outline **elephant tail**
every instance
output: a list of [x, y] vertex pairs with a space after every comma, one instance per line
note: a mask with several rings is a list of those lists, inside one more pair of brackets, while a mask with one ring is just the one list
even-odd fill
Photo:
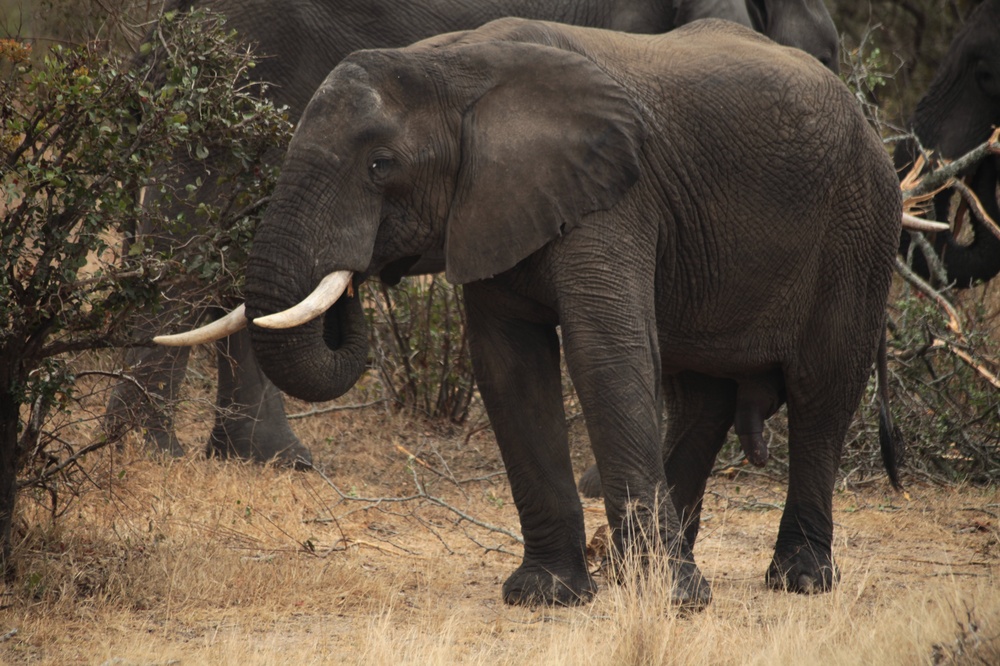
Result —
[[898, 490], [903, 489], [899, 477], [899, 463], [902, 458], [902, 436], [900, 431], [893, 423], [889, 407], [888, 377], [887, 368], [887, 345], [886, 334], [883, 330], [877, 357], [877, 379], [880, 405], [879, 414], [879, 438], [882, 459], [890, 480], [894, 488]]

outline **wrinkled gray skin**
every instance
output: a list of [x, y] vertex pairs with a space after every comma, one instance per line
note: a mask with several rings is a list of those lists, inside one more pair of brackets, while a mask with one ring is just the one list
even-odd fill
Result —
[[[332, 68], [348, 53], [362, 48], [403, 46], [436, 34], [474, 27], [503, 16], [519, 16], [642, 33], [660, 33], [699, 17], [726, 17], [760, 30], [780, 42], [806, 49], [835, 71], [838, 63], [838, 34], [822, 0], [738, 0], [682, 0], [677, 10], [666, 0], [300, 0], [219, 0], [212, 2], [179, 2], [175, 6], [205, 5], [228, 16], [230, 26], [257, 45], [258, 63], [254, 75], [273, 84], [268, 91], [277, 105], [288, 105], [291, 120], [296, 123], [310, 97]], [[209, 454], [264, 460], [276, 458], [283, 461], [312, 460], [309, 451], [299, 443], [286, 421], [281, 395], [260, 372], [243, 333], [218, 344], [218, 410], [208, 446]], [[151, 348], [130, 352], [126, 366], [144, 390], [124, 381], [110, 401], [108, 427], [112, 430], [137, 422], [153, 447], [177, 456], [183, 451], [174, 431], [170, 409], [184, 376], [190, 351], [177, 348]], [[403, 274], [440, 270], [440, 261], [427, 260], [413, 265], [411, 261], [386, 268], [384, 280], [395, 284]], [[141, 334], [147, 336], [163, 331], [155, 319]], [[203, 174], [199, 166], [191, 165], [189, 182]], [[160, 238], [161, 247], [177, 243], [178, 239]], [[175, 314], [167, 310], [158, 321], [167, 321]]]
[[[663, 548], [672, 558], [675, 603], [700, 608], [712, 594], [692, 557], [705, 481], [737, 411], [739, 387], [781, 385], [787, 398], [790, 435], [789, 490], [767, 579], [773, 587], [801, 591], [827, 590], [834, 583], [832, 493], [843, 441], [884, 333], [885, 302], [900, 228], [900, 194], [893, 166], [844, 85], [817, 61], [729, 22], [706, 20], [658, 37], [505, 19], [471, 32], [443, 36], [403, 49], [353, 53], [329, 75], [309, 104], [290, 145], [276, 191], [255, 239], [246, 275], [247, 314], [251, 319], [286, 309], [304, 297], [331, 271], [350, 270], [361, 280], [406, 257], [443, 253], [448, 279], [463, 286], [474, 372], [505, 463], [525, 542], [523, 563], [502, 586], [507, 603], [580, 603], [595, 590], [586, 566], [584, 522], [571, 468], [560, 378], [560, 345], [582, 405], [601, 480], [615, 551]], [[364, 370], [363, 325], [358, 298], [344, 297], [324, 317], [285, 331], [249, 326], [255, 354], [268, 377], [285, 392], [309, 400], [329, 400], [351, 387]]]
[[[974, 9], [950, 45], [927, 92], [918, 104], [910, 126], [924, 148], [933, 150], [935, 158], [956, 159], [987, 140], [995, 127], [1000, 126], [1000, 0], [987, 0]], [[966, 218], [974, 235], [972, 243], [961, 245], [950, 232], [938, 232], [933, 240], [933, 244], [944, 265], [948, 280], [960, 288], [967, 288], [980, 281], [990, 280], [1000, 272], [1000, 240], [971, 215]], [[964, 177], [993, 221], [1000, 221], [1000, 204], [997, 197], [997, 188], [1000, 181], [1000, 155], [987, 158]], [[905, 142], [897, 148], [894, 158], [898, 167], [907, 172], [917, 152], [914, 142]], [[949, 221], [953, 191], [948, 190], [935, 197], [934, 220]], [[929, 278], [930, 272], [920, 250], [915, 250], [913, 264], [916, 271]], [[903, 235], [901, 248], [905, 256], [909, 245], [909, 233]]]

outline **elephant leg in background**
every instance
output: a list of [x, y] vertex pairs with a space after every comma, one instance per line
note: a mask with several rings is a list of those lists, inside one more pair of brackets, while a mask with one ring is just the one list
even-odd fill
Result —
[[175, 433], [173, 421], [173, 407], [176, 403], [177, 394], [185, 374], [190, 352], [188, 347], [157, 347], [129, 349], [125, 357], [125, 372], [131, 379], [119, 381], [113, 390], [107, 405], [103, 428], [111, 440], [116, 439], [132, 428], [138, 428], [143, 432], [145, 441], [150, 450], [172, 456], [181, 456], [185, 452]]
[[244, 330], [216, 343], [218, 383], [215, 424], [206, 449], [209, 456], [231, 457], [262, 462], [271, 461], [307, 468], [313, 460], [310, 451], [302, 445], [290, 428], [285, 412], [282, 395], [270, 380], [266, 378], [253, 355], [248, 332]]
[[[207, 443], [208, 454], [264, 462], [272, 460], [290, 464], [309, 463], [312, 456], [289, 428], [281, 394], [260, 369], [250, 347], [249, 334], [244, 331], [217, 344], [218, 381], [215, 424]], [[172, 412], [184, 378], [190, 349], [158, 346], [129, 351], [125, 364], [136, 383], [124, 381], [115, 389], [107, 407], [106, 431], [112, 433], [123, 427], [141, 427], [151, 448], [177, 456], [184, 452], [175, 432]], [[177, 160], [181, 173], [178, 189], [203, 181], [197, 200], [189, 202], [171, 201], [165, 211], [169, 218], [183, 213], [188, 219], [199, 220], [197, 205], [203, 202], [224, 208], [231, 193], [219, 181], [217, 174], [225, 172], [210, 163], [202, 165], [179, 153]], [[205, 313], [204, 309], [182, 317], [177, 307], [167, 307], [142, 325], [136, 332], [137, 339], [163, 333], [169, 324], [186, 328]], [[148, 218], [137, 235], [159, 252], [174, 252], [194, 237], [176, 238], [158, 228]], [[190, 295], [170, 289], [164, 296], [164, 303], [184, 303]], [[148, 193], [146, 205], [155, 206], [161, 194], [153, 190]]]
[[[762, 436], [764, 421], [775, 413], [784, 402], [784, 391], [781, 378], [770, 373], [756, 377], [743, 379], [738, 382], [734, 400], [730, 394], [735, 380], [718, 380], [719, 384], [710, 389], [717, 392], [713, 399], [724, 402], [730, 409], [729, 413], [712, 414], [711, 425], [684, 425], [683, 429], [704, 427], [712, 430], [712, 436], [697, 441], [699, 449], [696, 454], [683, 454], [684, 459], [695, 465], [691, 469], [701, 470], [700, 457], [706, 448], [711, 449], [706, 475], [710, 472], [719, 448], [712, 448], [716, 442], [715, 424], [725, 421], [731, 426], [734, 422], [734, 411], [736, 431], [747, 459], [755, 465], [762, 466], [766, 463], [768, 452]], [[705, 396], [703, 405], [693, 404], [685, 408], [682, 399], [674, 406], [667, 409], [667, 441], [664, 451], [666, 457], [673, 448], [671, 442], [671, 424], [679, 423], [680, 411], [695, 413], [696, 409], [708, 409], [709, 396]], [[582, 474], [578, 483], [579, 492], [585, 497], [594, 498], [602, 496], [600, 475], [597, 466], [593, 465]], [[683, 522], [682, 509], [690, 509], [687, 499], [675, 504]], [[727, 427], [721, 434], [722, 440], [717, 443], [720, 448], [724, 442]], [[709, 381], [707, 376], [694, 384], [699, 386]], [[672, 383], [680, 388], [680, 378], [673, 378]], [[701, 482], [702, 489], [697, 494], [699, 501], [705, 485]], [[679, 469], [689, 469], [685, 462]], [[676, 496], [670, 483], [672, 498]], [[682, 480], [686, 483], [688, 477], [685, 473]], [[667, 476], [669, 481], [671, 477], [668, 466]]]
[[487, 284], [476, 282], [463, 287], [473, 365], [479, 389], [500, 447], [512, 493], [519, 514], [524, 542], [524, 561], [503, 585], [503, 599], [509, 604], [555, 603], [569, 605], [588, 602], [596, 589], [588, 571], [585, 557], [586, 539], [582, 507], [574, 486], [562, 397], [559, 343], [554, 324], [543, 324], [505, 317], [498, 313], [496, 293]]
[[681, 522], [688, 545], [693, 549], [700, 526], [700, 515], [705, 487], [716, 458], [732, 425], [738, 385], [733, 380], [717, 378], [691, 372], [684, 372], [664, 378], [664, 387], [667, 416], [667, 427], [664, 445], [664, 470], [674, 505]]

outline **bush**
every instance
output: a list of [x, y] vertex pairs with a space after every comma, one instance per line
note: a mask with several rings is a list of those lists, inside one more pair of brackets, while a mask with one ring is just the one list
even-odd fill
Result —
[[[161, 291], [168, 285], [192, 298], [219, 298], [239, 288], [230, 266], [240, 264], [262, 203], [256, 193], [270, 191], [276, 170], [264, 161], [269, 150], [287, 140], [290, 129], [282, 114], [260, 100], [258, 88], [246, 76], [254, 61], [219, 17], [198, 13], [163, 15], [135, 63], [125, 62], [99, 42], [76, 48], [57, 47], [35, 59], [27, 46], [15, 40], [0, 40], [0, 180], [4, 198], [0, 237], [0, 421], [0, 565], [7, 568], [17, 471], [36, 464], [35, 483], [65, 457], [46, 451], [52, 445], [73, 457], [44, 427], [51, 413], [69, 409], [74, 401], [74, 377], [66, 355], [84, 350], [149, 343], [129, 338], [138, 315], [158, 305]], [[178, 159], [212, 160], [213, 177], [227, 182], [231, 197], [218, 206], [198, 205], [198, 221], [166, 215], [171, 199], [191, 198], [203, 182], [178, 185], [171, 167]], [[203, 233], [181, 251], [154, 251], [140, 240], [123, 245], [139, 224], [179, 235], [197, 227]], [[153, 191], [160, 205], [141, 205], [141, 191]]]
[[474, 391], [474, 382], [465, 329], [461, 290], [448, 284], [440, 274], [408, 279], [391, 291], [381, 284], [367, 287], [369, 329], [375, 354], [374, 364], [388, 398], [399, 408], [460, 424], [467, 419]]

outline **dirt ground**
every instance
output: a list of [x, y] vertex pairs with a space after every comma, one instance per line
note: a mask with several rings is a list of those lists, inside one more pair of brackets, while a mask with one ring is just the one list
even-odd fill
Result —
[[[785, 495], [785, 481], [772, 468], [716, 475], [710, 482], [696, 558], [713, 587], [714, 603], [704, 612], [684, 616], [668, 606], [660, 578], [617, 585], [598, 572], [600, 591], [592, 604], [576, 608], [514, 608], [501, 603], [500, 585], [521, 559], [517, 518], [492, 435], [481, 418], [448, 432], [374, 407], [297, 418], [292, 425], [315, 453], [317, 471], [301, 472], [203, 459], [198, 443], [208, 436], [208, 399], [198, 388], [181, 410], [182, 437], [192, 451], [180, 460], [151, 461], [135, 442], [123, 451], [105, 451], [91, 459], [81, 493], [55, 520], [48, 512], [48, 496], [22, 495], [17, 576], [0, 598], [0, 663], [50, 664], [494, 663], [582, 663], [610, 664], [995, 663], [1000, 653], [1000, 495], [995, 488], [943, 487], [912, 482], [899, 494], [880, 478], [838, 486], [835, 499], [835, 554], [842, 576], [836, 591], [814, 597], [772, 592], [763, 583]], [[574, 462], [579, 473], [590, 463], [581, 418], [573, 422]], [[589, 535], [604, 523], [602, 502], [585, 500]], [[311, 408], [293, 401], [291, 413]]]

